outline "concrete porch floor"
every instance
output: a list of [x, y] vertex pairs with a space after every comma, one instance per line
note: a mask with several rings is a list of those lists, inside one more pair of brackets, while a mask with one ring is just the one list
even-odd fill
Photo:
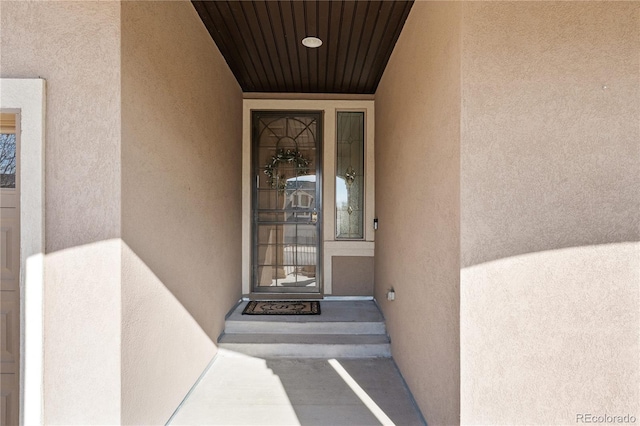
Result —
[[174, 425], [360, 425], [426, 425], [413, 400], [392, 358], [342, 359], [279, 358], [273, 359], [262, 359], [221, 349], [216, 358], [168, 423]]

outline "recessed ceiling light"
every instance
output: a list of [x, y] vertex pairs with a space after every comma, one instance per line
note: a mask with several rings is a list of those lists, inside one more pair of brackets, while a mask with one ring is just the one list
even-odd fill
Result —
[[302, 44], [307, 47], [310, 48], [316, 48], [320, 47], [323, 43], [322, 40], [316, 37], [307, 37], [302, 40]]

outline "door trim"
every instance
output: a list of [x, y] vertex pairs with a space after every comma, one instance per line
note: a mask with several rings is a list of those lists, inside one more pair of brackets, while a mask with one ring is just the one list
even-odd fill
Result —
[[46, 82], [42, 79], [16, 79], [2, 78], [0, 82], [0, 109], [7, 112], [20, 111], [20, 183], [21, 187], [20, 196], [20, 324], [20, 424], [43, 424], [43, 352], [44, 348], [43, 317], [44, 264], [45, 242], [45, 102]]

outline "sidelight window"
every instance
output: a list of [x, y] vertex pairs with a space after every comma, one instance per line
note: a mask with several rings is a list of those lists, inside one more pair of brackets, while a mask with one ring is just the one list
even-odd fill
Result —
[[365, 192], [364, 159], [364, 149], [365, 137], [364, 133], [365, 117], [364, 112], [338, 111], [337, 116], [336, 179], [336, 239], [364, 239], [364, 196]]

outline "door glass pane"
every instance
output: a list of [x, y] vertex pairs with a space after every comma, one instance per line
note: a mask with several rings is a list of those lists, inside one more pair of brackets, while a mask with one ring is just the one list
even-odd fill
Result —
[[0, 113], [0, 188], [16, 188], [16, 168], [17, 160], [16, 156], [17, 152], [16, 140], [16, 114], [8, 113]]
[[364, 129], [364, 112], [337, 112], [336, 191], [336, 239], [364, 239], [364, 233]]

